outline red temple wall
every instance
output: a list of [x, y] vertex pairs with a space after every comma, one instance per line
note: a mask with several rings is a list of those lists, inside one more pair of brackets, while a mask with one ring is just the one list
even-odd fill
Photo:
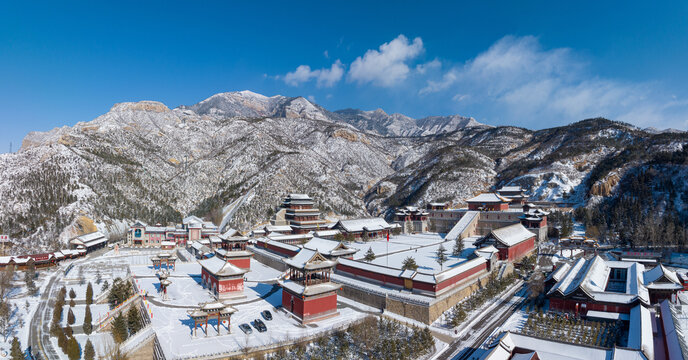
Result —
[[245, 269], [250, 269], [250, 257], [246, 257], [248, 258], [227, 258], [227, 262], [228, 262], [240, 268]]

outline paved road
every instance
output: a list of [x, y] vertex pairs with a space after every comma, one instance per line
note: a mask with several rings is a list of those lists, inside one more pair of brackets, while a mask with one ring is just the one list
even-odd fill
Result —
[[[52, 278], [51, 278], [45, 290], [41, 295], [41, 298], [37, 309], [30, 322], [29, 341], [34, 351], [39, 354], [41, 359], [59, 359], [59, 355], [53, 347], [49, 339], [49, 324], [52, 319], [50, 309], [51, 304], [50, 300], [53, 286], [57, 279], [61, 275], [57, 274]], [[56, 270], [61, 272], [61, 269]]]
[[[61, 350], [55, 349], [51, 344], [49, 329], [52, 318], [51, 306], [52, 302], [53, 286], [63, 277], [64, 271], [64, 267], [60, 266], [55, 268], [56, 274], [51, 278], [42, 294], [36, 311], [30, 321], [29, 340], [33, 351], [39, 359], [56, 360], [60, 359]], [[100, 249], [70, 263], [75, 265], [85, 260], [103, 254], [108, 249]]]
[[[463, 360], [468, 359], [497, 327], [502, 325], [511, 315], [519, 309], [525, 298], [520, 295], [525, 287], [525, 282], [522, 286], [514, 288], [508, 297], [501, 300], [497, 308], [489, 312], [490, 315], [501, 314], [500, 316], [490, 318], [489, 316], [481, 321], [476, 322], [463, 337], [452, 342], [449, 346], [437, 359], [446, 359]], [[478, 331], [478, 337], [473, 336]]]

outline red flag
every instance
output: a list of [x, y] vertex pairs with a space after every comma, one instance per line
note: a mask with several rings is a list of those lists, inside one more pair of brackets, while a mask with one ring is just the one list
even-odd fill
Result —
[[389, 241], [389, 232], [387, 232], [387, 241]]

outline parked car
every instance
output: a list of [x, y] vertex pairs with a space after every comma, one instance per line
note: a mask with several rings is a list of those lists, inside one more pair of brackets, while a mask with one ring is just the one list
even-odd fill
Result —
[[250, 334], [252, 333], [252, 329], [248, 324], [244, 323], [244, 324], [239, 325], [239, 328], [246, 334]]
[[261, 312], [261, 316], [262, 315], [264, 319], [269, 321], [272, 320], [272, 315], [270, 311], [269, 310], [265, 310]]
[[255, 319], [253, 323], [254, 327], [260, 332], [266, 332], [267, 330], [267, 328], [265, 324], [262, 320], [258, 319]]

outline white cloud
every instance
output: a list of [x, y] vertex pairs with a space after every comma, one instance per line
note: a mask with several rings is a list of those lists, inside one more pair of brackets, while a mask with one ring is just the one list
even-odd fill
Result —
[[453, 95], [453, 101], [468, 103], [484, 115], [499, 119], [505, 122], [539, 128], [550, 126], [552, 121], [563, 123], [599, 116], [630, 122], [639, 126], [685, 126], [688, 104], [671, 98], [654, 84], [624, 82], [590, 75], [587, 64], [581, 60], [569, 48], [543, 49], [537, 38], [531, 36], [521, 37], [507, 36], [498, 41], [485, 51], [464, 64], [451, 68], [436, 78], [429, 78], [419, 92], [422, 96], [432, 93], [445, 94], [467, 94], [471, 96]]
[[416, 72], [419, 74], [423, 75], [427, 73], [428, 71], [433, 70], [439, 69], [441, 66], [441, 62], [437, 59], [435, 59], [431, 61], [423, 64], [418, 64], [416, 67]]
[[329, 69], [325, 68], [321, 69], [313, 70], [307, 65], [301, 65], [297, 67], [295, 71], [287, 73], [283, 78], [284, 82], [288, 85], [293, 86], [297, 86], [316, 78], [318, 87], [331, 87], [343, 77], [344, 69], [340, 60], [336, 60]]
[[408, 63], [419, 55], [424, 51], [422, 39], [418, 36], [411, 42], [403, 35], [399, 35], [398, 37], [387, 43], [382, 44], [377, 51], [373, 49], [369, 50], [361, 57], [356, 58], [350, 67], [348, 75], [349, 81], [354, 81], [360, 84], [371, 83], [377, 86], [388, 87], [394, 86], [407, 78], [410, 70]]

